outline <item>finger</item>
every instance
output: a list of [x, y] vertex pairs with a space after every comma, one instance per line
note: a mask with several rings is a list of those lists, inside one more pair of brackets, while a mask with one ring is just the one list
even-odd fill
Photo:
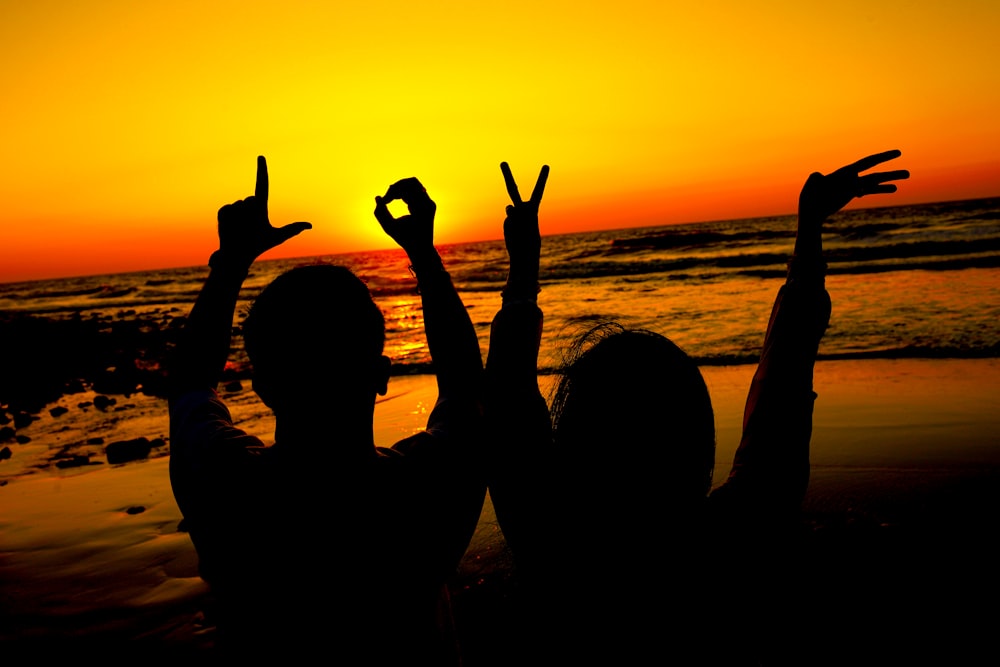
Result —
[[889, 172], [881, 172], [857, 177], [855, 187], [860, 196], [879, 192], [878, 188], [888, 181], [905, 179], [909, 177], [909, 172], [905, 170], [900, 170]]
[[384, 199], [388, 202], [401, 198], [404, 202], [409, 203], [408, 198], [412, 199], [416, 197], [421, 193], [426, 194], [426, 190], [417, 178], [411, 177], [397, 181], [388, 187]]
[[897, 186], [894, 184], [884, 184], [882, 185], [878, 185], [871, 188], [865, 193], [868, 194], [893, 193], [897, 191]]
[[908, 170], [894, 170], [896, 171], [874, 173], [861, 177], [866, 180], [870, 180], [879, 183], [892, 180], [904, 180], [909, 178], [910, 174]]
[[517, 186], [509, 166], [506, 162], [501, 162], [500, 167], [504, 178], [507, 191], [512, 201], [516, 205], [522, 204], [522, 200]]
[[299, 234], [304, 231], [312, 228], [311, 222], [294, 222], [277, 229], [278, 234], [282, 241], [283, 242]]
[[220, 208], [218, 212], [217, 217], [218, 221], [220, 222], [231, 219], [234, 215], [235, 211], [233, 204], [227, 204]]
[[539, 176], [532, 193], [530, 201], [537, 208], [540, 203], [548, 177], [549, 171], [548, 165], [544, 165], [541, 169]]
[[395, 218], [388, 209], [387, 203], [393, 200], [385, 196], [385, 198], [376, 196], [376, 207], [374, 211], [375, 219], [384, 227], [395, 222]]
[[266, 204], [269, 196], [269, 181], [265, 156], [258, 156], [257, 161], [257, 170], [255, 192], [256, 198]]
[[843, 168], [857, 173], [868, 170], [877, 165], [890, 160], [897, 158], [901, 155], [901, 151], [897, 150], [888, 151], [868, 156]]

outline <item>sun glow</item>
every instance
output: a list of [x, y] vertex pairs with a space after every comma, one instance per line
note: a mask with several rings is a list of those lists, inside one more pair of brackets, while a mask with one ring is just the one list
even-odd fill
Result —
[[371, 214], [374, 196], [399, 177], [418, 176], [437, 203], [440, 242], [499, 238], [505, 197], [497, 164], [507, 159], [518, 178], [531, 179], [543, 163], [553, 167], [542, 219], [545, 233], [792, 212], [804, 176], [881, 149], [900, 148], [913, 175], [894, 203], [996, 195], [1000, 130], [997, 125], [1000, 5], [976, 2], [848, 2], [821, 13], [799, 3], [769, 2], [748, 7], [734, 2], [676, 9], [668, 3], [510, 2], [495, 9], [450, 2], [418, 7], [402, 2], [335, 4], [292, 2], [67, 3], [55, 1], [5, 6], [0, 24], [5, 138], [0, 174], [5, 242], [0, 251], [0, 280], [203, 264], [214, 245], [214, 214], [221, 205], [251, 194], [255, 155], [267, 155], [273, 179], [271, 210], [275, 224], [308, 219], [315, 227], [269, 256], [321, 254], [388, 247]]

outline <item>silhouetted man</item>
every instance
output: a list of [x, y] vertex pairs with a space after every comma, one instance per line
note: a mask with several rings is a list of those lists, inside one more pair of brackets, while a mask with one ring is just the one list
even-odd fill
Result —
[[[230, 414], [215, 390], [228, 356], [233, 315], [241, 285], [256, 257], [310, 227], [308, 222], [272, 228], [267, 215], [268, 179], [265, 158], [259, 157], [256, 195], [223, 207], [218, 214], [220, 246], [210, 259], [211, 271], [189, 317], [171, 369], [171, 482], [199, 556], [201, 572], [218, 600], [217, 647], [250, 657], [320, 654], [323, 658], [349, 657], [353, 664], [447, 664], [456, 658], [454, 643], [449, 643], [446, 580], [453, 574], [477, 524], [485, 492], [471, 446], [479, 428], [479, 387], [482, 363], [474, 328], [433, 244], [434, 204], [416, 178], [395, 182], [377, 202], [375, 215], [387, 233], [407, 252], [419, 285], [429, 348], [436, 368], [439, 398], [423, 431], [388, 448], [375, 447], [372, 421], [376, 396], [386, 393], [390, 361], [383, 355], [384, 319], [365, 284], [346, 268], [324, 264], [299, 267], [279, 276], [257, 297], [243, 325], [246, 350], [254, 369], [253, 388], [276, 417], [275, 444], [269, 447], [234, 426]], [[408, 205], [411, 214], [395, 220], [385, 205], [398, 197]]]

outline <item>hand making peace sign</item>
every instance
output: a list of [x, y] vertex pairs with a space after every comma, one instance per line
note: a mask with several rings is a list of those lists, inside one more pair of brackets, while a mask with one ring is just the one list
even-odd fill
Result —
[[542, 167], [530, 199], [526, 202], [522, 201], [519, 191], [508, 164], [503, 161], [500, 166], [512, 204], [506, 207], [507, 216], [504, 222], [504, 237], [512, 267], [523, 262], [532, 262], [537, 269], [541, 245], [538, 218], [538, 211], [550, 169], [547, 165]]

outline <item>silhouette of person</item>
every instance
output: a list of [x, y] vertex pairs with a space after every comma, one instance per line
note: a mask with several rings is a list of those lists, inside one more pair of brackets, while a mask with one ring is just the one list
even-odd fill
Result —
[[[200, 571], [217, 601], [217, 649], [248, 657], [322, 657], [351, 660], [355, 664], [455, 664], [457, 660], [445, 582], [453, 575], [477, 524], [484, 497], [474, 439], [480, 437], [482, 360], [473, 326], [432, 242], [436, 206], [416, 178], [396, 182], [376, 202], [375, 216], [384, 229], [408, 254], [421, 294], [427, 339], [437, 374], [438, 398], [424, 430], [386, 449], [374, 445], [373, 414], [376, 396], [386, 394], [390, 361], [382, 354], [385, 322], [366, 285], [346, 268], [327, 264], [301, 266], [282, 274], [260, 292], [243, 324], [246, 350], [253, 366], [253, 389], [275, 415], [275, 444], [268, 446], [238, 428], [215, 390], [228, 356], [233, 315], [238, 293], [252, 263], [260, 254], [311, 227], [307, 222], [273, 228], [267, 217], [268, 177], [264, 157], [259, 157], [255, 195], [221, 208], [218, 215], [220, 247], [210, 258], [211, 271], [187, 321], [171, 367], [171, 483], [199, 557]], [[411, 213], [396, 220], [385, 205], [402, 198]]]
[[523, 202], [507, 164], [500, 165], [511, 200], [503, 226], [511, 265], [501, 307], [493, 320], [486, 370], [486, 430], [493, 435], [487, 454], [489, 492], [500, 524], [527, 592], [531, 631], [552, 660], [613, 660], [620, 664], [666, 655], [694, 663], [765, 659], [781, 643], [782, 621], [791, 621], [787, 580], [788, 544], [808, 482], [813, 403], [813, 366], [830, 314], [822, 250], [822, 222], [854, 198], [897, 190], [892, 181], [909, 177], [905, 170], [861, 174], [901, 154], [892, 150], [867, 157], [827, 175], [812, 173], [801, 190], [796, 241], [786, 280], [775, 301], [745, 409], [742, 438], [727, 481], [710, 494], [715, 452], [714, 415], [708, 391], [695, 362], [663, 335], [608, 322], [595, 328], [573, 345], [552, 399], [551, 418], [537, 384], [537, 359], [543, 316], [537, 305], [540, 242], [538, 210], [548, 170], [544, 167], [531, 199]]

